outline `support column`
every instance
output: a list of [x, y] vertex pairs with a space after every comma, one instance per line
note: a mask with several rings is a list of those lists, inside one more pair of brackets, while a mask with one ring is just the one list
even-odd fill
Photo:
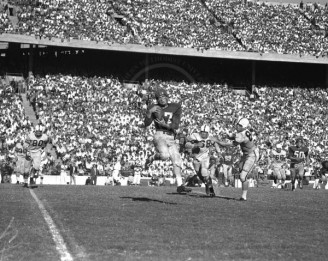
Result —
[[256, 84], [256, 61], [252, 61], [252, 78], [251, 82], [252, 86], [251, 92], [253, 92], [253, 88]]
[[325, 87], [328, 88], [328, 64], [326, 64], [325, 67]]
[[34, 48], [33, 44], [30, 44], [29, 51], [28, 66], [28, 77], [34, 76], [33, 75], [33, 70], [34, 54]]
[[145, 81], [148, 81], [149, 77], [149, 55], [150, 54], [146, 53], [145, 64]]

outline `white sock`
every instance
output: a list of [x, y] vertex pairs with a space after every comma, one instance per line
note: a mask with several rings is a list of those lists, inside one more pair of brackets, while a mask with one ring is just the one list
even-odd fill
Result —
[[242, 198], [247, 199], [247, 190], [243, 190], [242, 193]]
[[176, 178], [177, 184], [177, 186], [181, 186], [182, 184], [182, 177], [178, 177]]

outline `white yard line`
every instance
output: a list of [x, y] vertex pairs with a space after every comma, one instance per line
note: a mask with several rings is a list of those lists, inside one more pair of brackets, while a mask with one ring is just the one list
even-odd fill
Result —
[[29, 189], [30, 193], [37, 203], [40, 210], [49, 228], [56, 246], [56, 248], [60, 255], [60, 260], [63, 261], [69, 261], [73, 260], [73, 259], [67, 248], [62, 236], [61, 235], [54, 222], [48, 212], [45, 208], [43, 204], [38, 198], [32, 189]]

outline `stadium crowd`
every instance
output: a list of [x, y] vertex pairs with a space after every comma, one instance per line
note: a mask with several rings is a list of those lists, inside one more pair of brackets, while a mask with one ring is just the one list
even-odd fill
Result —
[[269, 52], [286, 54], [309, 55], [320, 57], [326, 57], [328, 44], [327, 5], [287, 5], [237, 0], [233, 1], [216, 0], [212, 1], [199, 0], [167, 1], [124, 0], [119, 2], [113, 1], [74, 0], [68, 1], [58, 1], [46, 0], [34, 1], [28, 0], [20, 1], [10, 0], [11, 4], [17, 7], [18, 24], [14, 26], [8, 20], [7, 13], [3, 12], [0, 21], [0, 27], [3, 32], [19, 33], [44, 38], [59, 38], [63, 41], [74, 39], [99, 41], [110, 43], [134, 43], [149, 46], [171, 46], [196, 49], [202, 51], [209, 49], [215, 49], [233, 51], [245, 51], [265, 53]]
[[[170, 93], [171, 101], [181, 102], [183, 111], [179, 133], [186, 135], [198, 131], [201, 125], [208, 124], [214, 136], [233, 131], [233, 121], [239, 117], [248, 117], [251, 122], [252, 131], [262, 152], [261, 169], [269, 169], [268, 157], [270, 149], [279, 143], [287, 151], [297, 137], [302, 136], [311, 152], [311, 169], [327, 157], [327, 137], [325, 130], [328, 114], [325, 104], [328, 98], [326, 89], [277, 88], [259, 87], [254, 89], [255, 99], [236, 93], [225, 85], [177, 82], [152, 81], [143, 87], [130, 89], [125, 87], [117, 79], [108, 77], [95, 77], [91, 78], [67, 75], [48, 75], [32, 79], [29, 84], [28, 97], [36, 113], [39, 122], [45, 126], [58, 159], [57, 164], [49, 152], [49, 171], [60, 172], [59, 163], [66, 165], [73, 164], [80, 175], [89, 175], [92, 168], [96, 163], [100, 175], [107, 175], [115, 171], [115, 164], [124, 157], [132, 165], [144, 166], [146, 159], [155, 152], [152, 142], [153, 126], [147, 129], [141, 128], [147, 104], [153, 103], [152, 88], [163, 87]], [[33, 125], [25, 115], [19, 95], [7, 96], [1, 104], [2, 143], [12, 147], [16, 141], [22, 139]], [[142, 168], [142, 176], [160, 176], [173, 178], [171, 162], [155, 161], [149, 170]], [[181, 149], [184, 165], [183, 172], [186, 177], [194, 173], [190, 158], [187, 152]], [[212, 156], [217, 167], [216, 176], [221, 172], [220, 167], [222, 150], [218, 153], [214, 152]], [[234, 151], [237, 160], [240, 155]]]

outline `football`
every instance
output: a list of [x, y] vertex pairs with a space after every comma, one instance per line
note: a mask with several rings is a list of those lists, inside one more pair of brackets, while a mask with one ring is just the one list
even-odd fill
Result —
[[163, 119], [164, 113], [160, 106], [154, 106], [159, 109], [153, 113], [153, 114], [155, 118], [156, 119], [160, 121]]

